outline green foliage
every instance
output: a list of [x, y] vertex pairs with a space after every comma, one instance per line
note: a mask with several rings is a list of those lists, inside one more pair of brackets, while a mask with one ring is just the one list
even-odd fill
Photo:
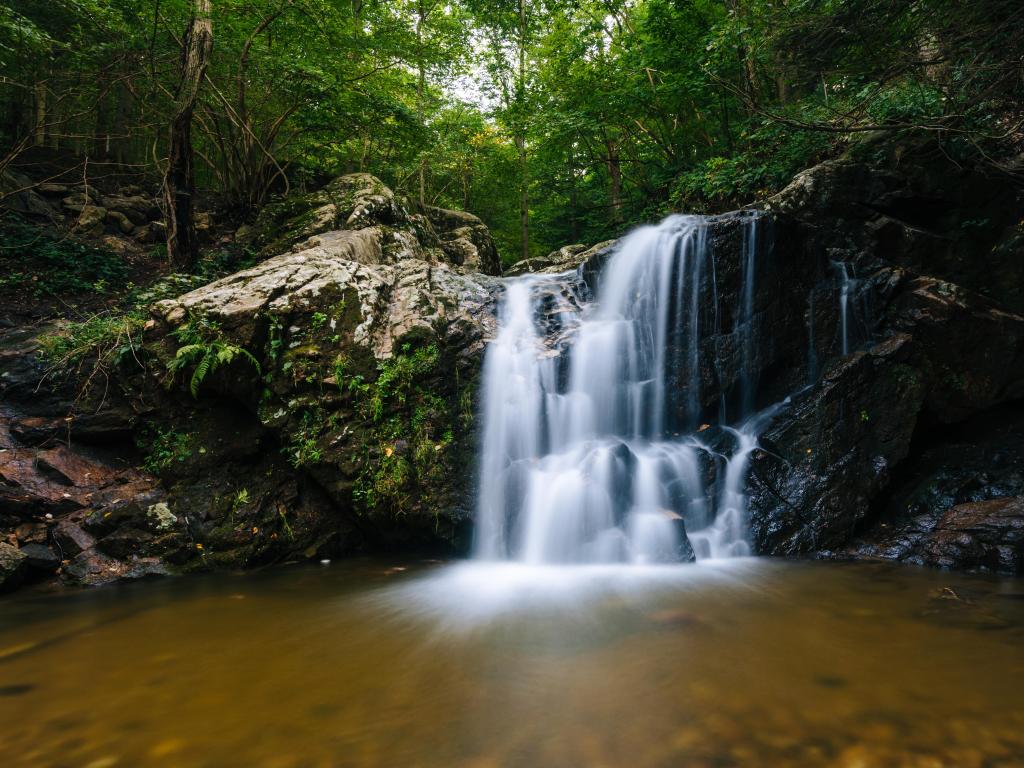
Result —
[[[200, 191], [215, 194], [229, 218], [250, 219], [273, 196], [271, 218], [301, 214], [299, 195], [344, 172], [371, 171], [411, 203], [470, 209], [487, 223], [506, 263], [521, 257], [524, 237], [533, 256], [572, 242], [594, 242], [618, 235], [635, 223], [679, 208], [718, 212], [772, 194], [804, 167], [845, 150], [852, 137], [870, 131], [916, 132], [955, 162], [982, 161], [1017, 174], [1012, 159], [1021, 140], [1019, 106], [1024, 97], [1019, 65], [1024, 36], [1019, 0], [891, 2], [887, 0], [549, 0], [481, 0], [361, 2], [226, 0], [213, 3], [214, 46], [192, 126]], [[42, 142], [70, 155], [142, 166], [156, 182], [180, 73], [180, 39], [194, 9], [191, 0], [162, 0], [157, 10], [103, 0], [24, 0], [0, 4], [1, 142], [15, 153]], [[126, 279], [120, 258], [55, 241], [38, 248], [14, 233], [1, 255], [0, 284], [45, 293], [115, 289]], [[207, 278], [250, 264], [253, 254], [217, 246], [198, 267]], [[37, 137], [37, 108], [47, 105], [52, 124]]]
[[319, 438], [326, 426], [323, 411], [317, 407], [305, 411], [302, 416], [299, 429], [294, 432], [288, 445], [282, 449], [294, 467], [299, 468], [319, 462], [322, 457], [322, 453], [318, 446]]
[[107, 293], [124, 287], [128, 274], [128, 266], [121, 257], [108, 250], [86, 245], [28, 222], [13, 213], [0, 216], [0, 290], [11, 289], [28, 292], [34, 296], [60, 296], [73, 293]]
[[[406, 343], [389, 359], [378, 363], [375, 378], [367, 379], [348, 358], [340, 357], [335, 361], [334, 372], [339, 390], [350, 395], [355, 413], [366, 422], [365, 432], [370, 438], [362, 447], [362, 467], [353, 491], [356, 500], [364, 509], [403, 514], [414, 503], [430, 503], [430, 489], [442, 487], [451, 480], [450, 446], [455, 442], [455, 431], [467, 428], [459, 416], [472, 397], [471, 387], [456, 388], [456, 396], [449, 399], [439, 395], [442, 355], [436, 344], [415, 345]], [[297, 451], [309, 438], [305, 420], [291, 451]]]
[[87, 361], [92, 361], [102, 365], [107, 364], [118, 365], [129, 359], [139, 360], [141, 356], [142, 336], [145, 319], [138, 311], [125, 314], [113, 313], [93, 315], [82, 321], [66, 323], [55, 333], [41, 336], [38, 341], [40, 356], [57, 368], [70, 368]]
[[388, 360], [381, 363], [378, 369], [379, 373], [369, 403], [369, 413], [374, 422], [379, 422], [383, 419], [386, 409], [390, 407], [402, 408], [409, 405], [411, 396], [418, 393], [416, 385], [435, 371], [440, 356], [437, 346], [432, 344], [413, 350], [409, 344], [405, 344], [398, 353]]
[[171, 382], [177, 373], [191, 371], [189, 379], [189, 389], [193, 397], [197, 399], [199, 390], [205, 378], [222, 366], [229, 365], [237, 359], [246, 361], [260, 374], [260, 364], [250, 352], [242, 347], [229, 343], [221, 337], [219, 327], [214, 321], [202, 317], [192, 319], [171, 333], [180, 344], [174, 356], [167, 364], [167, 368]]
[[183, 432], [172, 428], [158, 430], [150, 443], [144, 447], [146, 455], [143, 465], [146, 470], [155, 474], [163, 474], [176, 465], [185, 463], [192, 456], [196, 449], [196, 434]]

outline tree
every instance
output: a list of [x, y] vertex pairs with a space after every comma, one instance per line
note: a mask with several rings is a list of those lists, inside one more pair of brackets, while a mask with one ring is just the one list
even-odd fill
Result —
[[208, 63], [213, 43], [211, 12], [211, 0], [194, 0], [194, 10], [182, 42], [181, 75], [175, 99], [175, 110], [170, 126], [168, 143], [169, 151], [163, 187], [163, 206], [165, 214], [168, 259], [175, 269], [189, 270], [198, 258], [198, 246], [194, 217], [196, 191], [192, 139], [192, 127], [193, 115]]

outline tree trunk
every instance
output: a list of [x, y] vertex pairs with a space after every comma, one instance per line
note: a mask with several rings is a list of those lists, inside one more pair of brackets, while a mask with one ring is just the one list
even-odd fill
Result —
[[[425, 93], [426, 79], [423, 42], [423, 28], [426, 21], [426, 12], [424, 0], [418, 0], [418, 13], [416, 29], [418, 74], [417, 91], [417, 118], [420, 125], [425, 127]], [[426, 201], [426, 153], [421, 148], [418, 174], [419, 186], [418, 198], [421, 211], [425, 209]]]
[[606, 162], [610, 179], [610, 215], [612, 223], [619, 224], [622, 220], [622, 200], [621, 196], [622, 184], [621, 162], [619, 148], [616, 142], [609, 140], [606, 144]]
[[163, 205], [166, 221], [167, 248], [170, 265], [177, 270], [191, 269], [198, 257], [198, 246], [194, 221], [194, 207], [195, 185], [191, 132], [193, 113], [212, 47], [211, 0], [194, 0], [193, 14], [184, 37], [181, 64], [181, 78], [176, 99], [175, 113], [170, 126], [168, 163], [163, 186]]
[[47, 101], [47, 91], [45, 82], [37, 82], [35, 88], [35, 97], [36, 109], [34, 133], [35, 135], [35, 145], [40, 146], [45, 145], [46, 137]]
[[569, 206], [570, 242], [577, 243], [580, 238], [579, 213], [578, 195], [575, 164], [575, 156], [570, 148], [568, 159]]
[[524, 135], [520, 134], [515, 137], [515, 142], [519, 155], [521, 179], [520, 184], [520, 209], [521, 231], [521, 259], [529, 258], [529, 201], [527, 156]]
[[521, 230], [521, 259], [529, 258], [529, 217], [528, 162], [526, 148], [525, 106], [526, 84], [526, 19], [525, 0], [519, 0], [519, 50], [517, 94], [517, 133], [515, 141], [519, 155], [520, 169], [520, 208]]

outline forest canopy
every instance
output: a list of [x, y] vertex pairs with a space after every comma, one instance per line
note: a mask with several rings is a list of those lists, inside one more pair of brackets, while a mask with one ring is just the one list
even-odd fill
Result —
[[179, 152], [187, 152], [198, 194], [241, 224], [273, 198], [315, 186], [339, 174], [364, 170], [379, 177], [414, 206], [431, 205], [470, 210], [490, 225], [506, 264], [572, 242], [595, 242], [619, 233], [626, 225], [677, 210], [710, 212], [744, 205], [780, 189], [800, 169], [880, 134], [913, 133], [955, 161], [978, 157], [999, 173], [1018, 175], [1024, 82], [1024, 4], [1015, 0], [222, 0], [4, 0], [0, 13], [0, 171], [34, 169], [33, 178], [45, 178], [49, 166], [101, 184], [105, 178], [154, 185], [173, 176]]

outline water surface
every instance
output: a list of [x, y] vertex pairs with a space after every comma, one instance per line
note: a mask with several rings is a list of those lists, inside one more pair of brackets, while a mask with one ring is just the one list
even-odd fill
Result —
[[744, 559], [687, 566], [542, 568], [478, 564], [396, 566], [364, 561], [233, 576], [207, 576], [61, 595], [18, 595], [0, 600], [0, 751], [5, 766], [421, 766], [428, 767], [865, 766], [1022, 766], [1024, 757], [1024, 581], [890, 566], [798, 563]]

